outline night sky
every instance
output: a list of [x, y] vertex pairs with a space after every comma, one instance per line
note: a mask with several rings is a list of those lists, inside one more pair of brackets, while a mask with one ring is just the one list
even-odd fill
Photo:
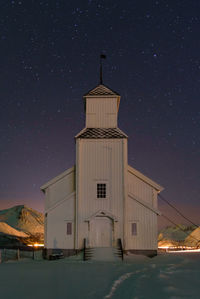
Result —
[[[40, 190], [40, 186], [75, 164], [75, 146], [74, 137], [84, 126], [84, 109], [82, 95], [99, 84], [99, 56], [102, 52], [108, 57], [103, 62], [103, 83], [121, 95], [121, 101], [119, 115], [119, 126], [129, 137], [129, 164], [160, 184], [166, 189], [161, 194], [187, 215], [200, 224], [199, 216], [200, 208], [200, 40], [200, 0], [152, 1], [117, 0], [93, 1], [53, 1], [27, 0], [16, 1], [0, 0], [0, 174], [0, 210], [18, 204], [25, 204], [43, 212], [43, 200], [44, 196]], [[180, 222], [170, 211], [167, 216]], [[160, 210], [165, 209], [161, 203]]]

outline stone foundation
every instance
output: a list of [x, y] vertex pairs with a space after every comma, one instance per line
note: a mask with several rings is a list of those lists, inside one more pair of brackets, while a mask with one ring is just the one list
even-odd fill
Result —
[[[48, 259], [50, 259], [50, 256], [55, 254], [59, 255], [59, 254], [63, 256], [63, 257], [67, 257], [71, 256], [76, 255], [83, 250], [67, 249], [58, 249], [44, 248], [43, 251], [43, 258]], [[143, 255], [151, 258], [155, 256], [157, 256], [157, 250], [142, 250], [130, 249], [128, 250], [123, 250], [123, 253], [126, 254], [130, 254]]]

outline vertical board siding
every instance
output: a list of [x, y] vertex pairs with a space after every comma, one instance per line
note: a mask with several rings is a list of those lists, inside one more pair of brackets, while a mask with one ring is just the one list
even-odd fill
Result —
[[46, 211], [50, 206], [50, 200], [49, 189], [48, 187], [45, 191], [45, 203], [44, 210]]
[[[45, 248], [82, 249], [84, 238], [93, 238], [89, 244], [94, 245], [96, 244], [101, 245], [101, 239], [104, 245], [117, 245], [117, 238], [122, 238], [124, 249], [131, 249], [148, 250], [157, 249], [157, 216], [148, 206], [155, 210], [157, 209], [157, 190], [161, 187], [155, 184], [151, 185], [152, 181], [138, 172], [128, 167], [127, 160], [127, 138], [105, 139], [88, 139], [76, 138], [76, 181], [74, 167], [61, 175], [52, 180], [43, 186], [46, 192], [45, 199], [45, 212], [47, 212], [47, 217], [45, 217]], [[120, 97], [116, 95], [110, 95], [106, 96], [98, 96], [86, 97], [86, 128], [117, 128], [117, 122], [119, 101]], [[106, 184], [106, 198], [97, 198], [97, 183]], [[72, 223], [72, 234], [67, 234], [67, 222]], [[137, 234], [132, 235], [132, 223], [137, 223]], [[108, 229], [110, 233], [101, 234]], [[97, 213], [104, 210], [105, 214]], [[140, 199], [144, 204], [139, 204]], [[103, 239], [104, 235], [108, 236]], [[134, 200], [136, 197], [138, 201]], [[98, 235], [97, 239], [94, 238]]]
[[75, 191], [75, 185], [74, 178], [75, 176], [74, 171], [72, 171], [64, 177], [53, 184], [49, 186], [48, 197], [48, 199], [46, 209], [51, 208], [49, 207], [55, 206], [53, 205], [61, 200], [62, 200]]
[[[126, 249], [157, 249], [157, 215], [144, 207], [129, 197], [128, 200], [129, 203], [128, 206], [129, 211], [133, 211], [134, 212], [129, 214], [129, 218], [127, 222], [127, 234], [128, 232], [127, 240]], [[138, 232], [136, 236], [132, 236], [131, 227], [131, 223], [137, 223]]]
[[[47, 231], [47, 240], [45, 240], [46, 248], [52, 248], [57, 249], [55, 248], [66, 249], [73, 249], [74, 247], [74, 210], [75, 196], [73, 193], [73, 196], [56, 207], [56, 208], [49, 211], [47, 217], [47, 224], [48, 222]], [[72, 235], [67, 235], [66, 230], [66, 223], [68, 222], [72, 222]]]
[[[123, 219], [123, 195], [122, 172], [123, 168], [122, 151], [123, 143], [122, 139], [114, 139], [110, 140], [106, 139], [102, 140], [85, 140], [83, 139], [79, 141], [79, 158], [78, 189], [78, 197], [79, 237], [79, 246], [82, 247], [82, 239], [89, 236], [88, 227], [88, 224], [84, 221], [100, 210], [104, 210], [115, 215], [119, 221], [118, 225], [115, 225], [117, 232], [115, 232], [117, 238], [122, 237]], [[107, 187], [107, 198], [97, 198], [96, 190], [96, 186], [98, 182], [106, 183]]]
[[48, 217], [47, 213], [45, 213], [44, 224], [44, 247], [47, 248], [47, 242], [48, 244], [47, 239], [47, 226], [48, 228], [47, 217]]
[[93, 128], [91, 127], [102, 128], [108, 128], [117, 127], [117, 116], [118, 112], [117, 103], [117, 97], [115, 98], [100, 98], [96, 97], [98, 98], [87, 98], [86, 101], [86, 127]]
[[151, 205], [153, 205], [152, 187], [137, 177], [132, 174], [133, 173], [128, 172], [128, 193], [130, 193], [141, 199]]
[[153, 194], [153, 207], [156, 209], [158, 209], [158, 201], [157, 196], [158, 192], [154, 189], [152, 190]]
[[[149, 209], [145, 207], [136, 201], [132, 197], [128, 197], [127, 206], [127, 212], [126, 233], [127, 231], [126, 249], [141, 249], [139, 250], [157, 249], [157, 215]], [[128, 172], [128, 192], [132, 195], [137, 197], [135, 198], [140, 198], [143, 202], [147, 202], [151, 207], [157, 208], [156, 200], [157, 198], [157, 194], [152, 187], [132, 174], [132, 173]], [[138, 232], [136, 236], [132, 236], [131, 229], [131, 223], [135, 223], [133, 222], [137, 223]]]

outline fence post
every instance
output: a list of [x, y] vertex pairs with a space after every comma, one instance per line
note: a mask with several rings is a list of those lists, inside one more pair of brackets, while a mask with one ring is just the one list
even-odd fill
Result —
[[17, 260], [21, 259], [20, 258], [20, 251], [18, 247], [17, 252]]
[[4, 248], [4, 259], [6, 262], [6, 248]]

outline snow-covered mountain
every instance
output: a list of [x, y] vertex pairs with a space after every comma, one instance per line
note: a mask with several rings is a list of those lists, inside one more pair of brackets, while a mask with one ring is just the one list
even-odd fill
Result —
[[26, 243], [30, 243], [30, 241], [34, 242], [35, 241], [42, 241], [44, 237], [44, 218], [43, 214], [36, 211], [24, 205], [19, 205], [8, 209], [0, 210], [0, 245], [3, 244], [5, 245], [7, 239], [9, 244], [11, 239], [14, 241], [15, 239], [18, 243], [18, 240], [24, 241]]
[[188, 246], [200, 246], [200, 227], [197, 228], [191, 232], [189, 236], [186, 238], [184, 243]]
[[25, 238], [29, 236], [25, 233], [21, 231], [19, 231], [11, 227], [11, 226], [4, 222], [0, 222], [0, 233], [1, 233], [13, 236]]
[[194, 231], [196, 227], [194, 226], [178, 225], [180, 226], [169, 226], [161, 230], [158, 236], [158, 246], [163, 246], [167, 245], [170, 246], [177, 245], [184, 242], [185, 246], [187, 242], [185, 241], [190, 234]]
[[27, 207], [24, 205], [19, 205], [8, 209], [2, 210], [0, 212], [0, 222], [4, 222], [8, 224], [10, 226], [15, 229], [29, 234], [34, 235], [38, 233], [44, 233], [44, 217], [42, 213], [37, 212], [37, 211]]

